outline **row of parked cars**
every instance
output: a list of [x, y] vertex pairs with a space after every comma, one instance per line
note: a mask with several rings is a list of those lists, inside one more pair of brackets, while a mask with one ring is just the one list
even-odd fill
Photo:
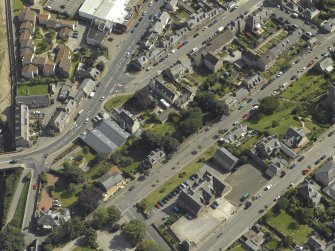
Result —
[[[168, 203], [169, 200], [173, 198], [173, 197], [177, 195], [184, 189], [188, 186], [189, 186], [189, 182], [186, 180], [178, 186], [173, 189], [173, 191], [172, 191], [160, 201], [158, 201], [155, 205], [156, 208], [159, 209], [162, 207], [164, 207], [164, 205]], [[192, 181], [194, 181], [199, 178], [199, 176], [198, 174], [194, 174], [189, 177], [189, 179]]]

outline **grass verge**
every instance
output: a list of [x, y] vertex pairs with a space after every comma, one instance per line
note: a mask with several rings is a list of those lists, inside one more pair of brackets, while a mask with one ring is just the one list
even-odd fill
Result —
[[39, 85], [19, 85], [18, 88], [18, 95], [20, 96], [33, 95], [37, 95], [48, 94], [48, 85], [41, 84]]
[[18, 228], [21, 228], [23, 223], [24, 214], [25, 212], [27, 199], [28, 195], [30, 180], [30, 178], [25, 177], [24, 180], [24, 185], [18, 202], [14, 216], [10, 224]]
[[118, 108], [122, 106], [124, 106], [122, 105], [134, 95], [131, 94], [127, 94], [129, 95], [123, 95], [111, 97], [105, 104], [104, 107], [107, 111], [110, 111], [114, 108]]

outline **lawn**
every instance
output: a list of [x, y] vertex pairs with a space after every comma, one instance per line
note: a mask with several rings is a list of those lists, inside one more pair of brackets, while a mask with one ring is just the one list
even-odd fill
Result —
[[16, 12], [17, 12], [22, 8], [25, 1], [23, 0], [14, 0], [13, 3], [13, 11]]
[[74, 157], [76, 157], [80, 156], [84, 157], [87, 161], [88, 162], [94, 159], [95, 157], [95, 155], [89, 151], [87, 151], [89, 152], [85, 154], [83, 149], [82, 149], [79, 151], [75, 154], [74, 153]]
[[171, 135], [175, 132], [176, 128], [175, 127], [172, 123], [166, 122], [165, 123], [159, 124], [156, 125], [149, 129], [150, 132], [161, 135], [166, 134]]
[[111, 97], [105, 104], [104, 107], [107, 111], [111, 111], [113, 107], [114, 108], [118, 108], [122, 106], [124, 106], [122, 105], [134, 95], [131, 94], [129, 95], [123, 95]]
[[213, 145], [211, 148], [204, 153], [198, 158], [190, 163], [186, 166], [180, 171], [169, 179], [163, 184], [156, 188], [153, 192], [148, 195], [145, 199], [148, 203], [149, 207], [148, 209], [152, 208], [157, 202], [163, 198], [168, 194], [177, 186], [183, 182], [188, 179], [188, 177], [200, 169], [204, 165], [204, 161], [205, 161], [209, 160], [214, 154], [216, 149], [216, 145]]
[[112, 165], [106, 162], [101, 162], [96, 165], [92, 167], [86, 172], [85, 177], [87, 179], [95, 179], [100, 177], [104, 174], [108, 172], [112, 166]]
[[295, 82], [292, 84], [281, 94], [283, 98], [288, 99], [294, 101], [299, 101], [318, 97], [326, 93], [327, 91], [327, 80], [320, 74], [308, 73], [310, 74], [305, 75], [300, 78]]
[[[249, 119], [246, 123], [247, 126], [251, 128], [260, 132], [268, 131], [272, 134], [283, 135], [285, 134], [289, 126], [301, 126], [300, 122], [293, 119], [291, 115], [291, 111], [295, 108], [288, 104], [287, 108], [280, 111], [275, 112], [272, 114], [267, 116], [260, 113]], [[276, 121], [280, 124], [276, 127], [272, 127], [272, 121]]]
[[243, 245], [239, 245], [237, 246], [236, 246], [233, 248], [228, 251], [245, 251], [246, 249], [241, 246]]
[[66, 208], [69, 207], [73, 206], [78, 200], [78, 196], [77, 198], [78, 193], [82, 191], [82, 187], [78, 186], [77, 185], [75, 193], [70, 196], [67, 195], [65, 191], [65, 189], [68, 185], [68, 183], [64, 186], [63, 186], [61, 190], [58, 190], [54, 192], [54, 197], [60, 200], [62, 204], [62, 206]]
[[41, 85], [36, 84], [38, 85], [19, 85], [18, 88], [18, 95], [20, 96], [33, 95], [37, 95], [48, 94], [48, 85], [44, 84], [39, 84]]
[[293, 222], [295, 221], [292, 217], [285, 212], [285, 211], [281, 210], [280, 214], [276, 216], [271, 217], [268, 221], [268, 224], [275, 228], [283, 234], [292, 238], [293, 242], [299, 245], [302, 244], [306, 243], [312, 231], [312, 230], [309, 226], [305, 225], [299, 225], [299, 229], [295, 230], [290, 229], [289, 225]]
[[30, 180], [29, 178], [25, 178], [24, 182], [25, 182], [18, 202], [14, 216], [10, 224], [17, 227], [17, 228], [21, 228], [23, 223], [24, 214], [26, 207], [26, 205], [28, 194], [30, 182]]
[[94, 251], [97, 249], [93, 249], [86, 247], [78, 246], [80, 247], [77, 247], [71, 251]]

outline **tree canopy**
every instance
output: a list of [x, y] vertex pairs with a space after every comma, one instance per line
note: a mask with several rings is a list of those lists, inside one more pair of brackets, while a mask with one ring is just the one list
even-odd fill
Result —
[[182, 119], [179, 124], [180, 130], [187, 136], [192, 134], [199, 130], [202, 126], [203, 125], [202, 118], [202, 113], [200, 108], [196, 107], [192, 108], [190, 108], [186, 111], [182, 112]]
[[24, 236], [20, 229], [12, 226], [11, 225], [7, 225], [0, 233], [0, 250], [4, 250], [19, 251], [24, 250], [25, 246], [24, 243]]
[[87, 214], [91, 212], [98, 207], [100, 201], [102, 197], [102, 191], [98, 188], [94, 186], [89, 186], [80, 193], [78, 198], [78, 202], [80, 206], [81, 209]]
[[196, 106], [200, 107], [203, 112], [208, 112], [212, 114], [212, 116], [216, 117], [221, 116], [225, 114], [228, 114], [229, 110], [229, 109], [225, 102], [217, 99], [217, 97], [211, 92], [198, 92], [194, 99], [194, 106]]
[[279, 104], [279, 102], [277, 98], [272, 96], [270, 96], [263, 98], [260, 102], [260, 111], [267, 115], [271, 114], [278, 108]]
[[163, 148], [164, 150], [167, 154], [175, 152], [179, 147], [179, 143], [176, 139], [169, 135], [162, 135], [157, 133], [153, 133], [148, 131], [145, 131], [141, 136], [142, 141], [141, 144], [147, 146], [150, 150], [154, 150], [158, 148]]
[[134, 251], [162, 251], [164, 250], [153, 241], [151, 240], [144, 240], [140, 242], [136, 248], [136, 250]]
[[155, 102], [151, 99], [149, 89], [147, 88], [143, 88], [135, 92], [135, 93], [131, 101], [135, 107], [137, 107], [144, 110], [149, 109], [151, 109], [155, 107]]
[[144, 239], [145, 235], [145, 227], [143, 223], [141, 221], [137, 220], [131, 220], [130, 222], [124, 225], [123, 229], [125, 234], [126, 234], [127, 238], [130, 242], [134, 244], [138, 243]]
[[77, 184], [81, 183], [85, 180], [84, 175], [84, 171], [80, 168], [79, 167], [72, 164], [66, 165], [68, 164], [64, 164], [64, 174], [66, 177], [66, 178], [70, 180], [70, 182]]

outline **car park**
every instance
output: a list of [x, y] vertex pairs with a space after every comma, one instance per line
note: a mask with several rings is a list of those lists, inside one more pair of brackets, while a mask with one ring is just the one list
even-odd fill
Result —
[[239, 110], [243, 109], [244, 107], [245, 106], [241, 104], [238, 109]]
[[131, 33], [134, 33], [135, 32], [135, 28], [134, 27], [131, 31]]

